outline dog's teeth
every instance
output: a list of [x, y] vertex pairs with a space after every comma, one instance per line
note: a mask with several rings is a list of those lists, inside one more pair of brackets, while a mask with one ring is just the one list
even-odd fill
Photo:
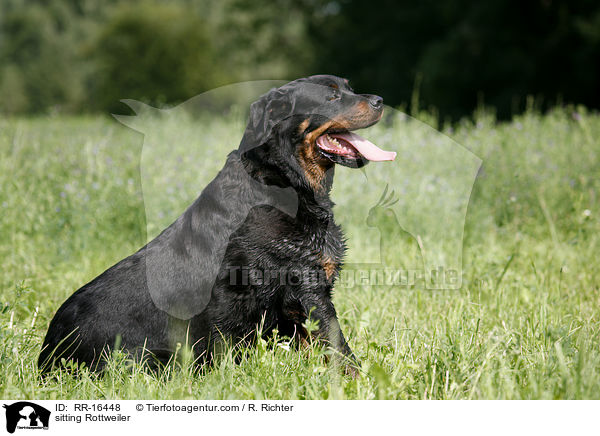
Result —
[[345, 149], [346, 147], [340, 144], [338, 140], [336, 138], [332, 137], [328, 134], [325, 134], [327, 141], [331, 147], [340, 148]]

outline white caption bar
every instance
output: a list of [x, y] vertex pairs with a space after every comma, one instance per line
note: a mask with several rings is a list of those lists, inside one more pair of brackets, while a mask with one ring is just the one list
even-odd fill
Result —
[[244, 435], [266, 435], [275, 432], [288, 435], [317, 435], [327, 433], [368, 435], [379, 430], [385, 430], [387, 434], [419, 435], [426, 434], [496, 435], [517, 434], [573, 434], [597, 432], [597, 402], [585, 401], [570, 402], [560, 401], [488, 401], [484, 402], [452, 401], [275, 401], [173, 401], [169, 400], [101, 401], [54, 401], [0, 400], [5, 407], [0, 412], [0, 434], [13, 434], [23, 436], [35, 434], [34, 430], [46, 430], [41, 434], [74, 435], [81, 436], [83, 432], [106, 432], [111, 435], [153, 434], [168, 435], [175, 431], [188, 430], [197, 434], [206, 434], [211, 431], [237, 432]]

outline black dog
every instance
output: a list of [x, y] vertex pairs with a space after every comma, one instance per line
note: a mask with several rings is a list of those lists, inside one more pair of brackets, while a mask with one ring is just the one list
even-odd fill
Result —
[[135, 356], [146, 353], [165, 363], [171, 358], [178, 342], [191, 345], [194, 355], [202, 361], [210, 360], [216, 346], [228, 341], [251, 340], [259, 324], [267, 335], [275, 328], [283, 335], [300, 338], [307, 334], [302, 325], [309, 317], [319, 323], [315, 336], [342, 356], [358, 365], [341, 331], [331, 299], [333, 286], [342, 264], [345, 247], [341, 230], [334, 222], [330, 197], [334, 163], [357, 168], [372, 160], [394, 160], [395, 153], [384, 151], [350, 131], [373, 125], [382, 117], [383, 108], [381, 96], [355, 94], [344, 79], [323, 75], [296, 80], [271, 91], [252, 104], [249, 122], [239, 148], [230, 154], [224, 167], [186, 212], [156, 238], [136, 253], [118, 263], [78, 290], [61, 306], [50, 324], [38, 364], [42, 371], [46, 371], [62, 358], [83, 362], [99, 370], [105, 365], [102, 353], [116, 345]]

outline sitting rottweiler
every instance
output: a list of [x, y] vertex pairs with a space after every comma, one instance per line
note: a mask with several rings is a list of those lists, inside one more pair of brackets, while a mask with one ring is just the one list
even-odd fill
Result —
[[139, 251], [116, 264], [74, 293], [59, 309], [50, 324], [38, 364], [43, 373], [63, 358], [84, 363], [97, 370], [105, 365], [104, 352], [116, 346], [135, 356], [146, 353], [164, 364], [169, 361], [179, 343], [189, 344], [199, 361], [210, 360], [216, 349], [226, 342], [252, 341], [259, 325], [263, 334], [268, 335], [276, 328], [282, 335], [302, 339], [308, 334], [302, 326], [309, 317], [319, 326], [312, 334], [346, 360], [346, 369], [355, 375], [358, 363], [341, 332], [332, 300], [332, 290], [341, 267], [345, 250], [344, 238], [340, 227], [335, 224], [329, 195], [332, 185], [335, 163], [358, 169], [370, 161], [394, 160], [396, 153], [384, 151], [351, 131], [377, 124], [383, 113], [382, 97], [354, 93], [347, 80], [328, 75], [320, 75], [293, 81], [264, 95], [251, 105], [249, 121], [238, 149], [230, 153], [224, 167], [190, 207], [171, 225]]

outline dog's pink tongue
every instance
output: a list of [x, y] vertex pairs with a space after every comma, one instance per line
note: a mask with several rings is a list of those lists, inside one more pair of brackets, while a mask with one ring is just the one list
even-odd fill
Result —
[[342, 133], [331, 135], [335, 137], [340, 138], [348, 142], [363, 156], [370, 161], [393, 161], [396, 156], [396, 152], [384, 151], [366, 139], [352, 132], [347, 133]]

